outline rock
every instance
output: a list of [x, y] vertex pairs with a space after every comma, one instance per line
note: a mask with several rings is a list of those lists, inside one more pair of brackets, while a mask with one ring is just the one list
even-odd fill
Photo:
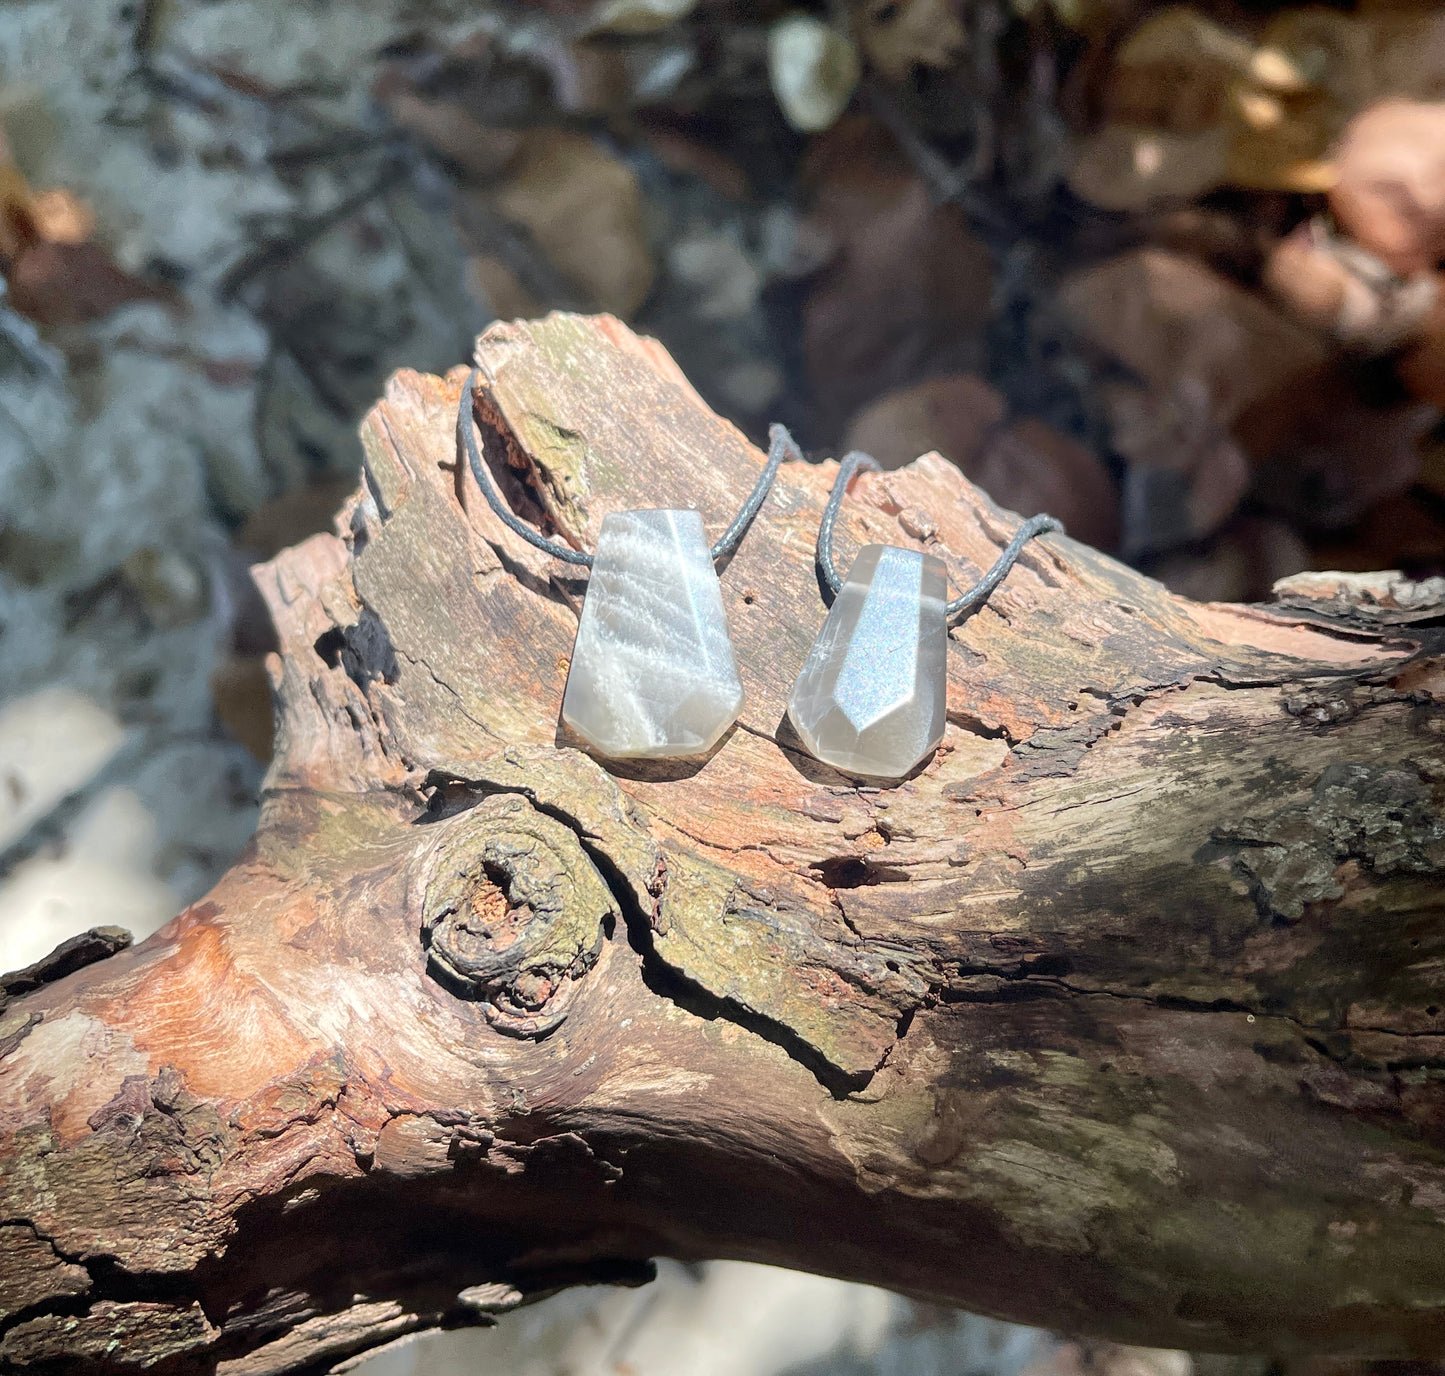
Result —
[[946, 625], [947, 573], [941, 559], [912, 550], [876, 544], [861, 548], [798, 677], [789, 699], [788, 715], [810, 753], [823, 762], [848, 773], [884, 779], [900, 779], [940, 744], [945, 727], [947, 629]]
[[744, 702], [716, 574], [698, 511], [638, 510], [610, 514], [603, 519], [579, 624], [561, 710], [563, 724], [607, 758], [676, 758], [707, 754], [736, 719]]
[[1410, 274], [1434, 267], [1445, 255], [1445, 103], [1386, 100], [1358, 114], [1346, 129], [1335, 156], [1336, 181], [1330, 192], [1330, 205], [1343, 228], [1397, 273]]

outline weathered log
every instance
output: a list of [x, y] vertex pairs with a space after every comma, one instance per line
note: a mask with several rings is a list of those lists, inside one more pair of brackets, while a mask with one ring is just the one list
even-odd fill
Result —
[[[558, 709], [583, 582], [499, 525], [457, 459], [459, 369], [445, 379], [400, 373], [364, 424], [364, 482], [337, 525], [257, 570], [279, 630], [277, 750], [254, 843], [217, 888], [150, 940], [14, 999], [0, 1015], [0, 1358], [17, 1370], [320, 1371], [394, 1335], [466, 1322], [579, 1280], [644, 1278], [651, 1256], [751, 1258], [833, 1273], [1037, 1324], [1197, 1349], [1425, 1356], [1445, 1352], [1445, 587], [1387, 578], [1305, 577], [1268, 608], [1193, 604], [1063, 535], [1037, 540], [988, 605], [952, 632], [947, 739], [916, 776], [893, 788], [861, 787], [801, 754], [783, 719], [786, 695], [822, 617], [812, 538], [834, 467], [790, 464], [722, 581], [748, 699], [742, 720], [705, 763], [608, 767], [558, 739]], [[484, 334], [478, 426], [516, 509], [585, 546], [606, 512], [632, 505], [696, 505], [716, 533], [752, 482], [762, 456], [703, 404], [663, 351], [613, 321], [557, 316]], [[899, 472], [860, 478], [839, 529], [842, 558], [864, 539], [929, 547], [965, 585], [1017, 523], [932, 455]]]

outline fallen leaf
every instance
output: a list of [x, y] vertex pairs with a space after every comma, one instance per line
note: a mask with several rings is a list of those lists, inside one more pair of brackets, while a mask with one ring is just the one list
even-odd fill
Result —
[[386, 102], [389, 111], [398, 124], [424, 141], [473, 179], [485, 181], [500, 173], [517, 154], [523, 142], [523, 135], [520, 131], [483, 125], [452, 100], [425, 97], [403, 88], [390, 95]]
[[698, 0], [602, 0], [594, 12], [590, 27], [600, 30], [629, 35], [648, 34], [667, 28], [689, 14], [696, 6]]
[[1322, 363], [1328, 351], [1319, 337], [1259, 298], [1188, 257], [1155, 248], [1132, 250], [1066, 278], [1058, 298], [1085, 337], [1126, 364], [1156, 393], [1174, 393], [1183, 379], [1194, 379], [1203, 389], [1210, 411], [1227, 427], [1249, 404], [1273, 394]]
[[334, 530], [336, 516], [345, 500], [357, 490], [357, 477], [353, 474], [318, 478], [261, 503], [236, 533], [233, 543], [255, 561], [267, 559], [315, 534]]
[[1311, 550], [1292, 528], [1283, 521], [1256, 517], [1240, 517], [1221, 530], [1208, 550], [1200, 554], [1176, 555], [1152, 567], [1150, 573], [1175, 592], [1197, 601], [1256, 602], [1267, 600], [1276, 582], [1311, 568]]
[[1440, 298], [1438, 279], [1427, 272], [1401, 278], [1379, 258], [1351, 240], [1330, 233], [1319, 220], [1303, 223], [1272, 248], [1261, 275], [1265, 288], [1303, 322], [1321, 330], [1346, 347], [1370, 355], [1384, 355], [1421, 332]]
[[868, 64], [889, 82], [902, 83], [911, 78], [920, 67], [944, 71], [959, 64], [967, 47], [967, 36], [955, 0], [859, 0], [852, 8], [852, 27]]
[[1130, 559], [1196, 542], [1215, 531], [1234, 514], [1248, 490], [1252, 475], [1248, 458], [1213, 405], [1204, 383], [1186, 374], [1165, 391], [1115, 383], [1105, 387], [1104, 396], [1111, 420], [1114, 448], [1128, 460], [1121, 505], [1121, 552]]
[[1335, 157], [1336, 181], [1330, 193], [1330, 206], [1343, 228], [1398, 273], [1408, 274], [1434, 267], [1445, 255], [1445, 103], [1424, 103], [1392, 99], [1362, 112], [1347, 127]]
[[860, 76], [859, 58], [850, 38], [833, 26], [808, 14], [792, 14], [776, 21], [768, 29], [767, 54], [770, 84], [786, 119], [796, 130], [814, 134], [832, 127], [847, 106]]
[[1110, 211], [1139, 211], [1171, 202], [1190, 200], [1219, 186], [1227, 178], [1230, 152], [1228, 131], [1221, 126], [1188, 133], [1115, 124], [1077, 141], [1074, 162], [1068, 176], [1069, 187], [1081, 198]]
[[1352, 375], [1333, 359], [1239, 416], [1234, 429], [1257, 466], [1252, 493], [1257, 501], [1307, 530], [1339, 529], [1360, 518], [1370, 507], [1409, 488], [1420, 471], [1419, 442], [1438, 415], [1428, 404], [1378, 404], [1363, 394]]
[[72, 193], [58, 188], [35, 193], [29, 204], [29, 212], [36, 234], [41, 238], [54, 243], [77, 244], [86, 241], [95, 230], [95, 217], [90, 207]]
[[1074, 537], [1101, 548], [1112, 548], [1118, 536], [1117, 493], [1101, 461], [1085, 447], [1036, 418], [1021, 418], [1005, 424], [1006, 404], [1001, 394], [981, 379], [967, 374], [934, 378], [890, 393], [865, 408], [851, 423], [843, 448], [867, 451], [889, 469], [900, 467], [922, 454], [935, 450], [951, 461], [1001, 505], [1025, 516], [1046, 512], [1059, 518]]
[[497, 256], [477, 253], [468, 259], [467, 268], [469, 284], [474, 294], [498, 319], [507, 320], [535, 318], [545, 313], [545, 306], [525, 287], [512, 269]]
[[1128, 35], [1117, 51], [1104, 96], [1104, 113], [1111, 122], [1157, 129], [1178, 135], [1191, 135], [1218, 128], [1225, 120], [1230, 89], [1247, 68], [1254, 49], [1248, 38], [1223, 27], [1186, 5], [1166, 6], [1147, 17]]
[[1314, 567], [1359, 572], [1399, 568], [1415, 580], [1445, 575], [1445, 521], [1439, 516], [1438, 503], [1414, 493], [1401, 493], [1372, 508], [1345, 536], [1319, 540], [1311, 549]]
[[210, 682], [213, 704], [218, 718], [230, 734], [261, 764], [269, 763], [273, 751], [274, 715], [270, 681], [263, 656], [232, 654], [219, 660], [212, 672]]
[[566, 130], [542, 127], [526, 131], [495, 200], [503, 216], [525, 228], [554, 268], [584, 295], [586, 308], [626, 317], [634, 313], [649, 293], [656, 273], [644, 232], [641, 190], [631, 169], [588, 137]]
[[1047, 512], [1061, 520], [1072, 537], [1108, 551], [1118, 543], [1118, 492], [1100, 460], [1088, 448], [1039, 419], [1028, 417], [1019, 419], [992, 437], [972, 470], [964, 470], [999, 503], [1025, 516]]
[[106, 251], [95, 243], [59, 243], [40, 240], [24, 250], [7, 268], [8, 301], [16, 311], [43, 325], [54, 326], [76, 323], [104, 316], [128, 302], [139, 300], [175, 301], [175, 294], [165, 287], [127, 273], [117, 267]]
[[851, 422], [842, 446], [846, 450], [861, 450], [875, 457], [885, 469], [895, 469], [934, 449], [968, 472], [979, 456], [993, 431], [1003, 422], [1007, 407], [1003, 395], [981, 378], [966, 374], [937, 377], [887, 393], [864, 408]]
[[808, 221], [811, 231], [838, 246], [803, 301], [803, 353], [819, 426], [829, 436], [840, 433], [848, 418], [876, 396], [932, 374], [975, 371], [982, 361], [982, 332], [989, 318], [993, 275], [991, 253], [972, 236], [965, 214], [954, 204], [937, 205], [924, 182], [907, 168], [891, 136], [869, 117], [844, 119], [814, 144], [803, 174], [811, 194]]

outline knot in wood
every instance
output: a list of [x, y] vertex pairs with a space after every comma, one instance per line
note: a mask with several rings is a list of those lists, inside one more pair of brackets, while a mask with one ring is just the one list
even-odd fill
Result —
[[487, 796], [468, 811], [439, 825], [447, 829], [429, 855], [422, 914], [422, 933], [434, 974], [455, 991], [485, 1001], [489, 1021], [500, 1031], [520, 1037], [544, 1037], [562, 1023], [579, 983], [596, 961], [619, 912], [610, 891], [570, 829], [535, 809], [521, 794]]

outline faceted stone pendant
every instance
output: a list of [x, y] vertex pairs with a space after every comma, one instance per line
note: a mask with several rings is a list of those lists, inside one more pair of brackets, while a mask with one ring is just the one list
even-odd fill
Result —
[[795, 683], [787, 713], [809, 751], [821, 761], [850, 773], [886, 779], [900, 779], [938, 745], [944, 733], [946, 696], [946, 569], [937, 557], [891, 546], [869, 544], [860, 550]]
[[580, 619], [562, 706], [562, 721], [601, 755], [612, 758], [671, 758], [706, 754], [741, 713], [743, 695], [725, 617], [719, 581], [706, 543], [701, 515], [693, 510], [636, 510], [607, 515], [602, 522]]

